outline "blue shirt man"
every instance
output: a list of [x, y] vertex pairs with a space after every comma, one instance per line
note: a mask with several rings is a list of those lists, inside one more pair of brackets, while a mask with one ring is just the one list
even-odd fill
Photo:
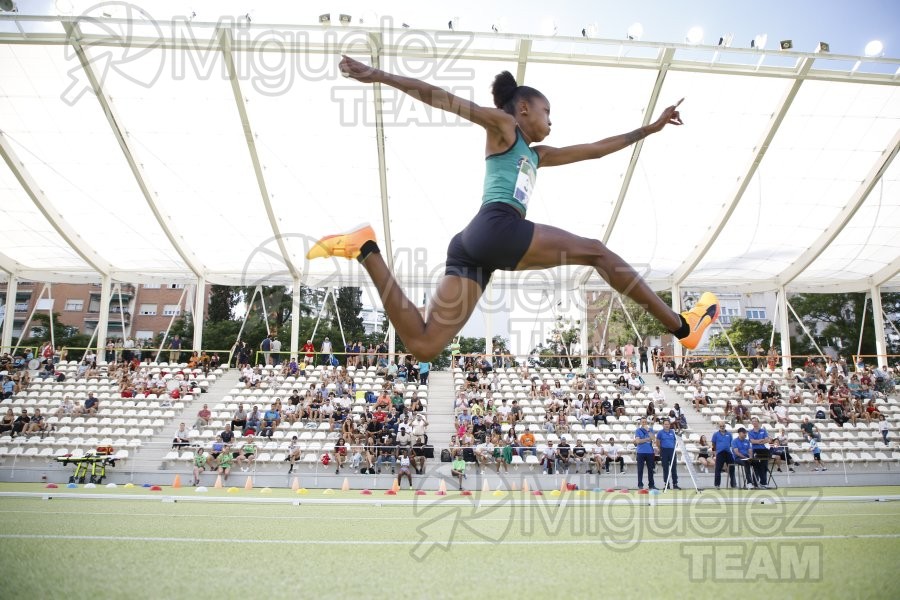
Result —
[[751, 420], [752, 428], [748, 433], [748, 437], [751, 443], [751, 447], [754, 452], [760, 450], [767, 450], [767, 443], [770, 442], [766, 429], [760, 426], [759, 420], [755, 417]]
[[664, 478], [668, 486], [671, 473], [672, 489], [679, 489], [678, 484], [677, 463], [675, 459], [676, 435], [670, 428], [671, 426], [667, 419], [663, 423], [663, 430], [658, 433], [656, 437], [660, 448], [660, 457], [662, 462]]
[[741, 460], [742, 459], [748, 459], [750, 456], [751, 443], [749, 439], [747, 439], [747, 431], [742, 427], [738, 431], [738, 437], [733, 439], [732, 444], [732, 453], [735, 459]]
[[651, 489], [655, 488], [653, 471], [654, 463], [654, 450], [653, 446], [654, 432], [648, 425], [646, 418], [641, 418], [639, 427], [636, 429], [634, 441], [636, 447], [638, 479], [638, 487], [643, 488], [643, 474], [645, 464], [647, 469], [649, 488]]
[[670, 449], [674, 450], [676, 446], [676, 434], [668, 427], [669, 423], [665, 420], [664, 425], [664, 429], [657, 434], [657, 438], [661, 449]]
[[715, 454], [727, 451], [730, 455], [733, 439], [734, 439], [731, 433], [726, 430], [725, 424], [720, 424], [719, 430], [712, 435], [711, 441]]

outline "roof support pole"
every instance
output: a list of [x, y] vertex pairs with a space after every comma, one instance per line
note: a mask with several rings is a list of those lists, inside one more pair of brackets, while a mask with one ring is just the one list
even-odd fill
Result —
[[[787, 305], [787, 296], [785, 288], [781, 287], [777, 292], [776, 305], [778, 329], [781, 335], [781, 343], [782, 369], [785, 370], [792, 366], [792, 355], [789, 325], [789, 317]], [[773, 335], [774, 333], [774, 322], [773, 324]]]
[[872, 309], [874, 325], [876, 349], [876, 363], [879, 365], [887, 365], [887, 347], [881, 298], [881, 291], [879, 286], [872, 286], [871, 291]]
[[802, 321], [789, 301], [785, 298], [785, 302], [790, 311], [794, 316], [797, 321], [800, 325], [804, 332], [813, 344], [817, 350], [820, 356], [824, 361], [825, 357], [825, 354], [819, 346], [814, 337]]
[[[383, 256], [389, 270], [393, 273], [394, 263], [393, 242], [391, 233], [389, 199], [386, 170], [386, 154], [383, 115], [384, 108], [381, 83], [376, 82], [373, 87], [373, 94], [376, 134], [376, 147], [377, 151], [384, 238], [384, 251]], [[381, 69], [381, 54], [383, 46], [383, 40], [380, 33], [370, 33], [369, 38], [372, 67]], [[390, 352], [393, 356], [394, 346], [393, 327], [389, 329], [390, 347]]]
[[0, 334], [0, 352], [6, 353], [11, 351], [12, 347], [12, 335], [14, 326], [15, 314], [15, 301], [17, 293], [18, 281], [15, 275], [11, 274], [8, 276], [4, 317], [2, 327], [2, 334]]
[[103, 357], [105, 360], [105, 350], [107, 342], [109, 318], [109, 313], [111, 298], [111, 279], [109, 275], [105, 274], [101, 277], [101, 290], [99, 314], [97, 329], [97, 349], [96, 353], [98, 357]]
[[493, 342], [494, 330], [493, 309], [494, 303], [493, 298], [494, 294], [493, 289], [489, 281], [484, 293], [484, 300], [481, 304], [481, 308], [484, 319], [485, 333], [485, 354], [489, 361], [493, 355]]
[[[681, 287], [678, 283], [672, 286], [672, 310], [677, 313], [682, 313], [681, 302]], [[677, 363], [683, 358], [683, 348], [678, 341], [673, 335], [673, 357]]]
[[580, 336], [579, 341], [581, 349], [581, 365], [583, 369], [590, 365], [590, 353], [589, 332], [587, 311], [588, 305], [585, 286], [581, 284], [578, 289], [578, 296], [581, 300], [580, 315]]
[[856, 360], [854, 360], [854, 367], [856, 371], [859, 371], [858, 362], [859, 364], [859, 357], [862, 352], [862, 348], [865, 326], [865, 321], [867, 313], [869, 298], [868, 292], [864, 298], [863, 311], [860, 320], [860, 330], [856, 355]]
[[206, 291], [206, 278], [202, 275], [197, 278], [196, 288], [194, 296], [194, 304], [192, 317], [193, 325], [193, 334], [192, 349], [198, 352], [202, 349], [202, 344], [204, 325], [204, 318], [207, 298]]
[[298, 357], [299, 347], [299, 333], [301, 320], [300, 309], [300, 298], [301, 290], [300, 279], [295, 277], [292, 282], [292, 298], [291, 321], [290, 346], [290, 358], [294, 359]]

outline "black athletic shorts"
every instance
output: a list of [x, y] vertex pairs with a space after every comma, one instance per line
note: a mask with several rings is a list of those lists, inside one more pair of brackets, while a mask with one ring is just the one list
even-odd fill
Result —
[[534, 234], [534, 223], [525, 219], [514, 206], [499, 202], [494, 202], [483, 205], [478, 213], [464, 229], [453, 237], [448, 247], [445, 274], [461, 276], [475, 281], [485, 288], [495, 270], [514, 270], [528, 250]]

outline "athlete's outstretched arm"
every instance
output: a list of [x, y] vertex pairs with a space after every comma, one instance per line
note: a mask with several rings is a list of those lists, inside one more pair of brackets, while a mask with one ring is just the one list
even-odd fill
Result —
[[599, 158], [623, 149], [652, 134], [660, 131], [668, 124], [679, 125], [683, 124], [677, 109], [683, 100], [683, 98], [674, 105], [669, 106], [655, 122], [625, 134], [615, 136], [592, 143], [575, 145], [559, 148], [547, 146], [538, 146], [534, 148], [540, 155], [540, 167], [555, 166], [563, 165], [586, 160]]
[[430, 106], [455, 114], [487, 129], [502, 129], [504, 125], [508, 125], [514, 120], [511, 116], [499, 109], [481, 106], [470, 101], [459, 97], [443, 89], [417, 79], [393, 74], [367, 65], [344, 55], [339, 66], [344, 75], [364, 83], [381, 83], [395, 88]]

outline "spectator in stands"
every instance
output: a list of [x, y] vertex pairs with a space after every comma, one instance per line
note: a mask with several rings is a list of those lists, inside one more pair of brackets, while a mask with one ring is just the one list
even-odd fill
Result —
[[230, 474], [234, 458], [232, 453], [228, 451], [224, 451], [219, 456], [217, 461], [218, 467], [218, 473], [223, 477], [223, 482], [227, 482], [228, 478]]
[[654, 444], [655, 432], [650, 428], [646, 417], [642, 417], [635, 433], [633, 442], [636, 448], [638, 479], [638, 487], [643, 489], [643, 474], [645, 465], [648, 476], [648, 489], [655, 489], [654, 477], [653, 473], [654, 469]]
[[518, 441], [520, 446], [519, 451], [519, 455], [524, 458], [525, 454], [530, 454], [536, 457], [536, 450], [535, 445], [536, 441], [534, 435], [527, 426], [520, 436]]
[[11, 398], [15, 392], [15, 384], [11, 377], [5, 376], [2, 379], [2, 386], [0, 389], [2, 389], [2, 393], [0, 393], [0, 397], [4, 400]]
[[176, 363], [180, 362], [180, 352], [182, 345], [181, 339], [179, 335], [175, 335], [170, 342], [169, 346], [170, 350], [169, 357], [169, 363]]
[[257, 447], [253, 434], [248, 434], [236, 457], [238, 464], [243, 472], [248, 471], [250, 466], [254, 464], [256, 459]]
[[256, 433], [259, 429], [262, 420], [262, 416], [257, 405], [253, 405], [251, 410], [246, 419], [246, 423], [241, 434], [246, 436], [248, 432]]
[[819, 441], [814, 438], [806, 438], [811, 452], [812, 452], [814, 461], [814, 465], [813, 471], [827, 471], [821, 459], [821, 450], [819, 446]]
[[715, 462], [710, 455], [710, 448], [705, 435], [701, 435], [697, 445], [697, 451], [698, 453], [696, 462], [700, 468], [701, 472], [708, 473], [709, 466], [714, 466]]
[[198, 411], [196, 420], [194, 426], [195, 429], [208, 426], [209, 420], [211, 417], [211, 412], [209, 409], [207, 404], [203, 404], [203, 407]]
[[27, 409], [23, 407], [20, 413], [13, 422], [13, 428], [12, 437], [22, 434], [26, 429], [31, 420], [30, 416]]
[[786, 444], [782, 443], [781, 438], [776, 437], [772, 441], [769, 449], [770, 455], [773, 460], [773, 464], [777, 472], [781, 472], [781, 463], [785, 462], [788, 468], [789, 472], [794, 472], [794, 468], [792, 467], [793, 461], [788, 448]]
[[225, 428], [219, 435], [222, 439], [225, 444], [229, 445], [233, 443], [234, 439], [233, 425], [230, 423], [226, 423]]
[[885, 446], [889, 446], [889, 437], [890, 425], [886, 418], [885, 414], [879, 414], [879, 422], [878, 424], [880, 433], [884, 442]]
[[8, 408], [5, 414], [0, 421], [0, 434], [9, 433], [13, 433], [13, 428], [16, 418], [12, 408]]
[[200, 484], [200, 475], [205, 469], [210, 458], [210, 454], [204, 449], [200, 449], [194, 456], [193, 476], [192, 485], [196, 487]]
[[466, 463], [463, 459], [462, 454], [457, 454], [451, 464], [451, 476], [456, 477], [458, 481], [459, 489], [463, 490], [463, 484], [462, 482], [465, 477]]
[[788, 425], [791, 421], [787, 409], [784, 405], [781, 400], [778, 400], [773, 411], [774, 417], [778, 424], [783, 425]]
[[327, 365], [331, 365], [332, 353], [333, 353], [332, 344], [329, 338], [325, 337], [322, 343], [321, 348], [321, 364]]
[[852, 419], [846, 415], [842, 404], [836, 396], [831, 402], [829, 406], [829, 416], [839, 427], [843, 427], [844, 424]]
[[732, 444], [732, 453], [735, 463], [739, 465], [743, 468], [745, 479], [745, 487], [750, 488], [755, 488], [751, 468], [751, 443], [747, 436], [747, 430], [743, 427], [738, 428], [738, 437], [733, 439]]
[[28, 437], [32, 434], [41, 434], [42, 436], [51, 428], [46, 421], [39, 408], [35, 408], [30, 421], [24, 428], [24, 432]]
[[720, 422], [718, 429], [711, 438], [712, 450], [715, 456], [714, 484], [717, 489], [720, 487], [722, 469], [726, 464], [728, 467], [729, 483], [732, 488], [736, 487], [734, 464], [734, 457], [732, 451], [733, 441], [733, 437], [731, 433], [727, 431], [726, 426], [724, 422]]
[[95, 397], [94, 392], [89, 392], [88, 397], [84, 403], [84, 410], [87, 414], [94, 415], [99, 411], [100, 404], [99, 400]]
[[75, 406], [70, 395], [66, 395], [61, 402], [60, 407], [56, 410], [55, 415], [58, 419], [64, 416], [73, 416]]
[[172, 445], [172, 450], [179, 450], [184, 447], [190, 445], [190, 430], [186, 430], [186, 425], [183, 421], [179, 426], [179, 429], [175, 433]]
[[565, 474], [569, 474], [570, 465], [575, 463], [572, 452], [572, 448], [569, 444], [566, 437], [562, 436], [556, 450], [557, 458], [556, 462], [557, 468], [557, 472], [561, 472], [565, 471]]
[[556, 450], [553, 445], [553, 441], [549, 440], [545, 448], [542, 449], [540, 463], [542, 467], [543, 474], [553, 474], [553, 471], [557, 455]]

